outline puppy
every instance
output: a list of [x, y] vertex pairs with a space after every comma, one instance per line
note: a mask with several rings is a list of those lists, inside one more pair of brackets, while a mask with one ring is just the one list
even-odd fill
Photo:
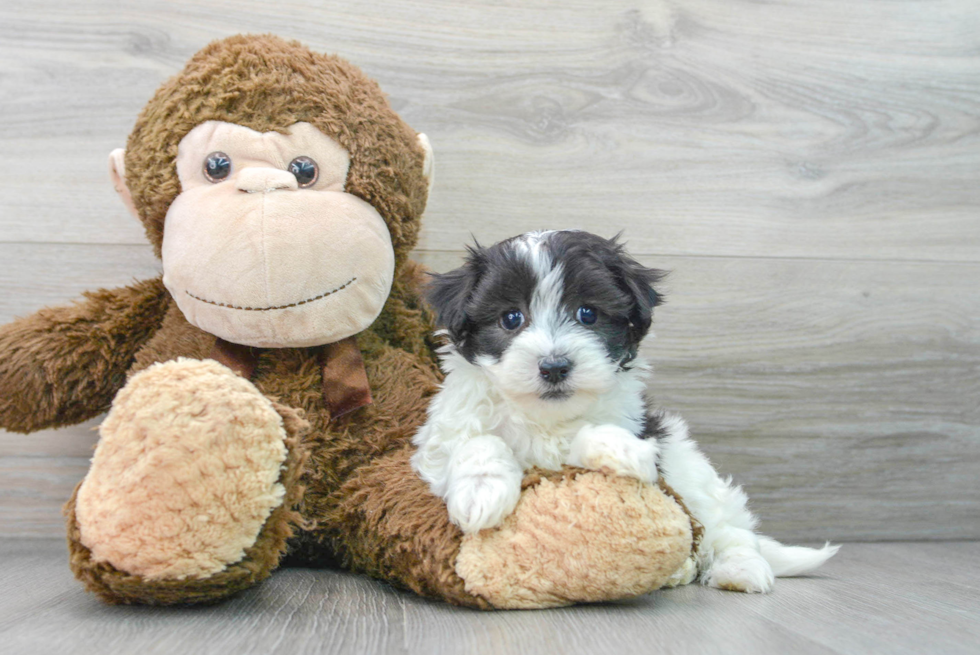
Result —
[[450, 519], [467, 533], [498, 525], [517, 506], [524, 471], [533, 466], [557, 470], [564, 464], [616, 473], [653, 484], [661, 474], [705, 529], [697, 554], [671, 579], [671, 585], [690, 583], [698, 574], [706, 585], [745, 592], [769, 592], [776, 576], [796, 575], [816, 568], [837, 552], [836, 545], [817, 549], [784, 546], [754, 532], [757, 521], [747, 508], [747, 497], [740, 488], [721, 478], [691, 439], [683, 419], [649, 407], [645, 394], [649, 368], [637, 352], [651, 325], [653, 310], [663, 299], [654, 287], [665, 273], [644, 267], [626, 255], [621, 244], [581, 231], [530, 232], [487, 248], [471, 247], [463, 267], [434, 277], [426, 296], [451, 342], [441, 352], [446, 381], [428, 409], [428, 420], [414, 438], [413, 468], [447, 504]]

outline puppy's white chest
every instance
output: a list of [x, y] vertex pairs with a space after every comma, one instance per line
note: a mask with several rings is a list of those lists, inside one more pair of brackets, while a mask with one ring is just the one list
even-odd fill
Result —
[[522, 423], [507, 421], [501, 428], [499, 436], [511, 449], [520, 466], [526, 470], [533, 467], [556, 470], [568, 461], [572, 439], [584, 423], [580, 421], [554, 426], [546, 426], [530, 423]]

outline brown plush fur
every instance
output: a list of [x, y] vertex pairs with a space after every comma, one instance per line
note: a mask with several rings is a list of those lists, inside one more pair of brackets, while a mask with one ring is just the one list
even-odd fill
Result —
[[[286, 348], [261, 351], [251, 380], [276, 406], [286, 423], [289, 452], [280, 482], [286, 487], [286, 503], [274, 510], [244, 559], [207, 578], [150, 582], [94, 560], [82, 541], [72, 498], [66, 507], [71, 568], [86, 586], [108, 602], [158, 604], [212, 602], [246, 588], [265, 578], [287, 552], [291, 563], [341, 564], [424, 594], [471, 607], [490, 608], [488, 601], [469, 592], [454, 568], [463, 535], [449, 521], [442, 501], [431, 495], [409, 466], [410, 441], [441, 378], [428, 338], [434, 326], [418, 295], [421, 268], [406, 258], [416, 241], [427, 190], [422, 171], [424, 156], [414, 134], [390, 108], [376, 84], [347, 62], [271, 36], [236, 37], [213, 43], [193, 57], [183, 72], [166, 83], [143, 110], [129, 139], [126, 160], [127, 183], [150, 240], [159, 255], [166, 211], [180, 190], [174, 166], [178, 143], [197, 123], [220, 119], [260, 131], [281, 130], [298, 121], [310, 122], [350, 151], [351, 165], [346, 190], [372, 204], [387, 222], [395, 249], [396, 269], [392, 292], [375, 324], [357, 336], [375, 403], [334, 421], [325, 405], [317, 348]], [[207, 359], [216, 339], [188, 323], [158, 278], [124, 288], [88, 294], [82, 304], [47, 310], [0, 328], [0, 427], [26, 432], [83, 421], [106, 410], [128, 377], [156, 363], [181, 357]]]
[[460, 547], [461, 535], [458, 529], [447, 521], [445, 506], [442, 500], [430, 493], [426, 485], [411, 469], [410, 460], [413, 449], [405, 446], [358, 469], [330, 500], [327, 508], [326, 535], [342, 558], [342, 565], [381, 578], [395, 581], [421, 595], [441, 598], [455, 604], [490, 610], [491, 606], [485, 599], [466, 592], [462, 579], [456, 574], [454, 566]]
[[86, 293], [84, 301], [69, 306], [45, 309], [0, 328], [0, 426], [8, 430], [25, 433], [78, 423], [107, 411], [115, 394], [125, 381], [127, 371], [135, 354], [160, 326], [169, 298], [160, 280], [156, 278], [120, 289]]

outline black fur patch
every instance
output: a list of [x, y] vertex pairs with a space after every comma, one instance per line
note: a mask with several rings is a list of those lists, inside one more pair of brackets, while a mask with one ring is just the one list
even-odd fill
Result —
[[653, 439], [659, 442], [668, 436], [668, 433], [664, 426], [663, 414], [663, 410], [651, 408], [649, 400], [645, 400], [645, 414], [644, 425], [638, 437], [642, 439]]
[[[614, 239], [606, 239], [583, 231], [561, 231], [548, 234], [542, 245], [550, 254], [553, 265], [561, 263], [563, 267], [563, 289], [562, 304], [569, 320], [575, 321], [578, 307], [589, 306], [598, 311], [597, 322], [586, 327], [599, 335], [613, 361], [625, 365], [635, 357], [640, 343], [650, 329], [653, 310], [664, 299], [652, 286], [665, 276], [665, 272], [644, 267], [626, 254], [623, 246]], [[514, 245], [521, 237], [515, 237], [486, 248], [477, 245], [470, 247], [463, 266], [444, 274], [435, 274], [427, 291], [427, 300], [436, 311], [439, 324], [447, 328], [451, 339], [461, 354], [470, 361], [483, 354], [499, 359], [511, 341], [521, 330], [505, 330], [500, 324], [501, 314], [518, 309], [531, 321], [529, 307], [537, 280], [534, 269]]]
[[506, 330], [500, 325], [500, 318], [506, 311], [519, 310], [528, 318], [531, 298], [536, 282], [535, 274], [528, 263], [513, 248], [512, 239], [486, 248], [477, 245], [469, 249], [464, 266], [445, 274], [434, 275], [427, 292], [427, 300], [437, 312], [437, 322], [447, 328], [451, 339], [461, 354], [472, 362], [477, 355], [485, 354], [499, 359], [511, 341], [522, 329]]
[[599, 335], [605, 344], [611, 359], [625, 365], [636, 356], [639, 344], [649, 331], [654, 307], [663, 303], [663, 296], [652, 287], [667, 274], [663, 271], [644, 267], [626, 254], [623, 246], [614, 239], [606, 239], [584, 231], [563, 231], [549, 235], [547, 245], [555, 262], [561, 262], [564, 268], [564, 291], [562, 301], [574, 319], [578, 308], [585, 305], [598, 310], [599, 316], [595, 324], [588, 327]]

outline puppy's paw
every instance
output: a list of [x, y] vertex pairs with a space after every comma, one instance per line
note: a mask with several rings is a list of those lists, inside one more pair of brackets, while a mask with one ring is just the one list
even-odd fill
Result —
[[514, 480], [507, 476], [485, 473], [462, 476], [454, 480], [447, 496], [447, 508], [451, 521], [460, 527], [464, 533], [478, 532], [483, 529], [497, 526], [514, 510], [520, 497], [520, 479]]
[[689, 584], [696, 579], [698, 571], [697, 563], [695, 558], [692, 556], [686, 559], [681, 567], [671, 575], [669, 579], [664, 583], [664, 587], [671, 588]]
[[720, 589], [750, 593], [767, 593], [771, 591], [774, 583], [774, 575], [770, 565], [757, 550], [749, 547], [740, 546], [727, 549], [719, 554], [704, 577], [704, 584]]
[[514, 510], [520, 497], [523, 471], [504, 442], [494, 435], [481, 435], [469, 439], [458, 448], [451, 460], [445, 498], [450, 519], [466, 533], [474, 532], [498, 525]]
[[654, 440], [642, 440], [623, 428], [609, 424], [583, 426], [572, 441], [568, 463], [572, 465], [595, 470], [609, 469], [617, 475], [636, 478], [644, 482], [653, 483], [658, 479], [656, 464], [659, 453], [658, 446]]

